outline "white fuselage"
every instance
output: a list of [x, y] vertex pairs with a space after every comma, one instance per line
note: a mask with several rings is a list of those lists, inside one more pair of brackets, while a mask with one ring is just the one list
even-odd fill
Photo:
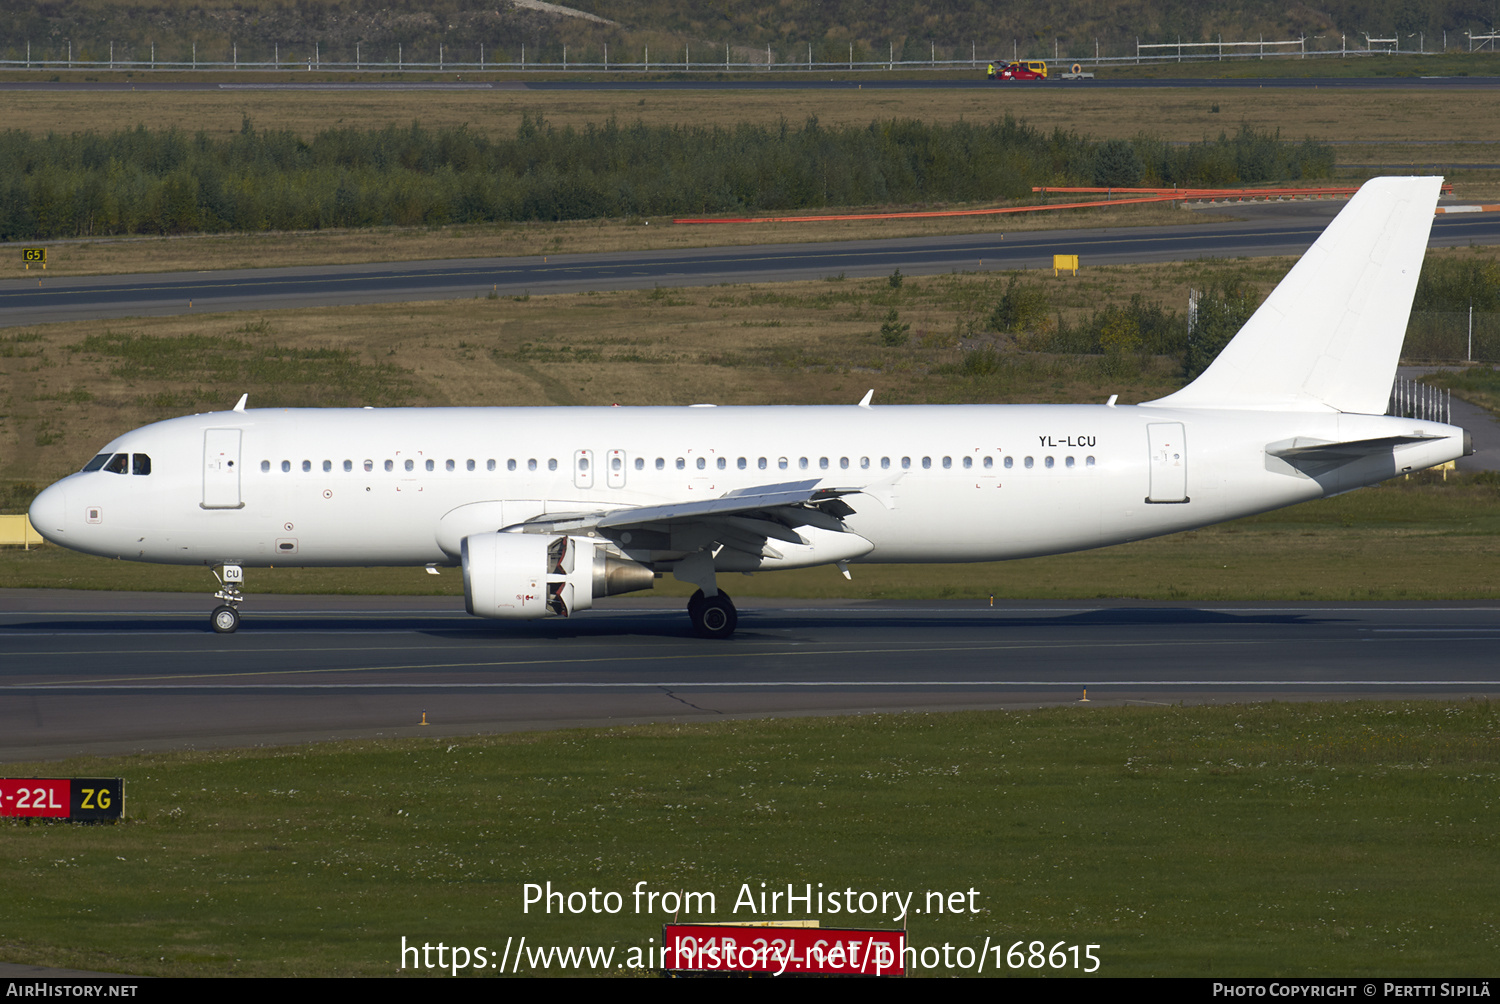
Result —
[[[80, 472], [43, 491], [32, 508], [32, 520], [47, 539], [80, 551], [125, 559], [178, 564], [320, 566], [457, 564], [461, 539], [553, 513], [578, 513], [715, 498], [736, 490], [818, 479], [824, 488], [851, 489], [847, 533], [810, 535], [810, 543], [751, 561], [752, 568], [792, 567], [838, 560], [873, 562], [970, 562], [1076, 551], [1188, 529], [1335, 493], [1454, 459], [1464, 452], [1462, 429], [1409, 419], [1321, 412], [1034, 405], [622, 408], [271, 409], [203, 414], [153, 424], [114, 439], [100, 454], [149, 456], [149, 473]], [[1270, 444], [1297, 439], [1343, 442], [1398, 436], [1430, 437], [1311, 476], [1266, 453]], [[621, 553], [659, 569], [696, 547], [659, 536], [633, 546], [628, 532], [614, 540]], [[744, 556], [723, 555], [719, 570], [746, 570]]]

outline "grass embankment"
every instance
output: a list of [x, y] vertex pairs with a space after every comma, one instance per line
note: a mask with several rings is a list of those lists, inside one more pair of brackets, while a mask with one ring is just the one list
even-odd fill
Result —
[[[8, 863], [0, 922], [0, 951], [8, 961], [152, 975], [386, 975], [400, 972], [400, 942], [488, 947], [497, 957], [510, 937], [533, 947], [589, 945], [615, 948], [612, 972], [661, 933], [662, 911], [634, 913], [631, 890], [713, 892], [718, 921], [757, 919], [733, 908], [742, 885], [915, 893], [975, 890], [976, 913], [907, 917], [913, 947], [1097, 943], [1102, 976], [1486, 975], [1500, 946], [1492, 915], [1500, 853], [1491, 833], [1500, 773], [1500, 720], [1490, 702], [1173, 708], [1104, 708], [673, 725], [429, 741], [360, 742], [232, 753], [162, 754], [8, 768], [12, 776], [125, 776], [128, 820], [114, 827], [0, 825]], [[618, 916], [523, 913], [523, 884], [551, 882], [555, 890], [622, 894]], [[823, 916], [824, 926], [901, 926], [882, 914]]]

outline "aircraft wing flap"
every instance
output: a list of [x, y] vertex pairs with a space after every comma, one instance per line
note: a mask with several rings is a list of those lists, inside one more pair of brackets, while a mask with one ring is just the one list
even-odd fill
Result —
[[[638, 507], [612, 511], [600, 518], [596, 525], [600, 529], [713, 517], [759, 513], [772, 518], [797, 514], [788, 512], [789, 508], [803, 509], [809, 515], [825, 515], [815, 507], [821, 505], [842, 507], [832, 515], [846, 515], [851, 511], [845, 503], [838, 502], [840, 495], [856, 493], [858, 489], [818, 488], [820, 481], [813, 480], [741, 489], [716, 498]], [[786, 518], [776, 518], [778, 522], [787, 523]]]

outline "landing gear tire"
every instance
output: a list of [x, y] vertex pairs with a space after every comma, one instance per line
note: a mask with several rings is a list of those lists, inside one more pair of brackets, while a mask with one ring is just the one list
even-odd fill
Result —
[[222, 604], [211, 613], [210, 622], [214, 632], [221, 634], [230, 634], [236, 631], [240, 622], [240, 616], [234, 607]]
[[727, 639], [733, 635], [737, 626], [737, 611], [728, 594], [721, 591], [713, 597], [706, 597], [700, 589], [688, 602], [688, 611], [695, 634], [702, 638], [715, 639]]

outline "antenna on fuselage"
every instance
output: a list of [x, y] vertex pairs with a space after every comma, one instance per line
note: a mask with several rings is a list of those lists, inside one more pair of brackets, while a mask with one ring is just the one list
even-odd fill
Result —
[[246, 406], [248, 398], [248, 393], [244, 393], [232, 410], [235, 412], [242, 413], [246, 410]]
[[873, 395], [873, 387], [863, 397], [858, 404], [858, 407], [868, 409], [870, 408]]

